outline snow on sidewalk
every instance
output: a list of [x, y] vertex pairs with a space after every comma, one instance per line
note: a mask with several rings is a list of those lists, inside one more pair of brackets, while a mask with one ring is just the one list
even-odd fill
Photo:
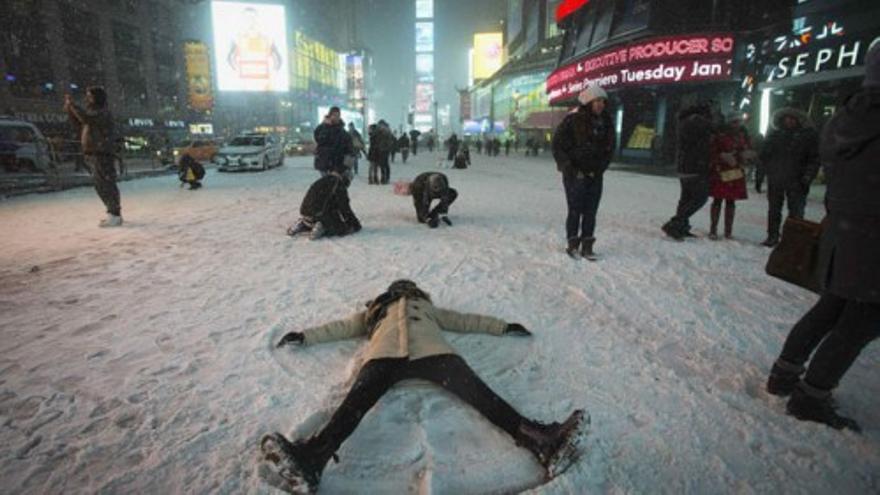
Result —
[[[286, 167], [258, 174], [209, 174], [201, 191], [180, 190], [173, 176], [122, 183], [124, 228], [99, 230], [100, 202], [89, 188], [0, 202], [0, 485], [5, 493], [264, 493], [272, 490], [257, 477], [257, 444], [263, 432], [303, 432], [321, 423], [342, 395], [356, 368], [361, 342], [352, 341], [299, 349], [274, 350], [273, 343], [285, 332], [336, 319], [357, 310], [395, 278], [411, 277], [431, 293], [437, 306], [495, 315], [524, 324], [535, 333], [533, 339], [449, 334], [448, 339], [486, 381], [524, 414], [543, 420], [562, 420], [572, 408], [585, 407], [593, 418], [585, 456], [569, 472], [534, 493], [870, 493], [880, 491], [880, 385], [875, 377], [880, 353], [875, 345], [865, 350], [836, 393], [842, 408], [866, 428], [862, 436], [795, 421], [784, 415], [784, 402], [763, 392], [764, 377], [791, 326], [817, 298], [763, 274], [768, 251], [762, 247], [766, 204], [762, 195], [739, 205], [734, 241], [668, 242], [658, 230], [678, 200], [676, 180], [609, 171], [597, 231], [600, 263], [574, 262], [563, 254], [564, 199], [559, 176], [550, 160], [474, 156], [471, 170], [444, 170], [460, 194], [449, 215], [455, 225], [431, 231], [415, 222], [411, 199], [392, 196], [390, 187], [366, 186], [364, 165], [349, 193], [365, 230], [352, 237], [311, 242], [283, 236], [309, 183], [317, 177], [307, 158], [288, 159]], [[538, 485], [541, 471], [525, 451], [460, 402], [427, 384], [409, 383], [392, 390], [364, 420], [325, 472], [321, 493], [509, 493]], [[435, 168], [435, 159], [422, 153], [407, 165], [392, 164], [394, 180]], [[708, 210], [695, 217], [697, 230], [705, 232]], [[819, 206], [811, 204], [807, 215], [819, 216]]]

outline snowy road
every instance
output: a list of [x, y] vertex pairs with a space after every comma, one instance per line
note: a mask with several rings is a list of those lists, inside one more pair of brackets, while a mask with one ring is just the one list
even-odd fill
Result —
[[[665, 240], [659, 230], [678, 197], [675, 179], [609, 172], [597, 232], [601, 263], [573, 262], [562, 251], [564, 200], [558, 175], [549, 160], [476, 157], [473, 169], [445, 171], [461, 194], [450, 215], [456, 226], [432, 231], [415, 223], [411, 202], [358, 178], [350, 193], [365, 230], [350, 238], [312, 242], [284, 237], [284, 224], [293, 221], [306, 186], [316, 177], [307, 158], [288, 159], [287, 166], [264, 173], [223, 175], [210, 170], [203, 191], [180, 190], [173, 176], [122, 183], [124, 229], [98, 230], [101, 205], [90, 188], [0, 202], [0, 493], [262, 493], [272, 490], [257, 477], [256, 445], [263, 432], [288, 432], [319, 421], [345, 390], [360, 345], [355, 341], [297, 350], [274, 351], [272, 344], [282, 333], [341, 317], [355, 310], [395, 278], [411, 277], [431, 293], [437, 305], [520, 321], [536, 334], [530, 339], [450, 334], [449, 339], [486, 381], [523, 413], [544, 420], [561, 419], [574, 407], [586, 407], [594, 423], [586, 456], [570, 471], [536, 493], [880, 493], [880, 348], [875, 344], [862, 355], [837, 392], [841, 408], [865, 426], [862, 436], [795, 421], [784, 415], [784, 401], [766, 396], [762, 384], [788, 330], [816, 297], [763, 275], [765, 199], [759, 196], [740, 205], [733, 243], [698, 240], [681, 244]], [[458, 401], [424, 384], [407, 384], [387, 394], [340, 451], [341, 462], [326, 469], [321, 493], [510, 493], [536, 485], [540, 470], [525, 452]], [[393, 177], [412, 177], [434, 165], [423, 153], [412, 165], [393, 164]], [[705, 233], [708, 211], [697, 215], [696, 229]], [[807, 215], [818, 216], [818, 205], [811, 204]]]

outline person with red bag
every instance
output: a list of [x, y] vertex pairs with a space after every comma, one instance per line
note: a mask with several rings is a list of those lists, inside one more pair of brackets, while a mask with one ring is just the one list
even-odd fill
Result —
[[732, 120], [725, 125], [721, 126], [712, 137], [710, 147], [711, 160], [710, 171], [710, 195], [713, 199], [710, 211], [710, 230], [709, 239], [718, 240], [718, 226], [723, 203], [724, 205], [724, 235], [725, 239], [731, 239], [736, 206], [735, 201], [748, 199], [743, 155], [750, 147], [747, 138], [740, 128], [738, 120]]

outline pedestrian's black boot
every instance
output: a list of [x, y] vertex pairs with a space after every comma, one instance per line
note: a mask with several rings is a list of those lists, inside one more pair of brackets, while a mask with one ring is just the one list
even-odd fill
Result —
[[787, 413], [802, 421], [811, 421], [825, 424], [837, 430], [848, 429], [860, 433], [862, 428], [853, 420], [837, 414], [832, 400], [830, 391], [818, 389], [802, 381], [795, 387], [787, 404]]
[[805, 372], [804, 366], [795, 365], [779, 359], [774, 363], [767, 381], [767, 392], [773, 395], [780, 396], [789, 396], [793, 392], [800, 380], [801, 375]]
[[275, 465], [278, 473], [290, 486], [297, 493], [302, 493], [306, 489], [312, 493], [316, 491], [324, 469], [330, 458], [334, 458], [335, 455], [315, 446], [313, 440], [305, 441], [299, 440], [292, 443], [279, 433], [274, 433], [263, 437], [260, 446], [265, 459]]
[[521, 423], [515, 436], [516, 444], [530, 450], [547, 472], [548, 477], [552, 477], [564, 470], [567, 464], [573, 461], [577, 454], [577, 450], [581, 432], [589, 421], [583, 410], [576, 410], [562, 423], [555, 422], [548, 424], [544, 424], [527, 420]]
[[439, 224], [439, 219], [438, 215], [434, 214], [430, 215], [427, 222], [429, 227], [432, 229], [438, 228]]
[[779, 244], [779, 235], [777, 234], [770, 234], [767, 238], [762, 244], [763, 246], [770, 247], [774, 247]]
[[669, 237], [677, 241], [681, 241], [685, 238], [684, 234], [674, 227], [671, 223], [668, 222], [662, 226], [663, 232]]
[[572, 238], [568, 240], [568, 247], [566, 248], [566, 252], [570, 257], [574, 259], [578, 258], [581, 241], [579, 238]]
[[581, 239], [581, 244], [580, 253], [583, 258], [593, 261], [596, 260], [596, 256], [593, 251], [593, 247], [595, 242], [595, 237], [586, 237]]

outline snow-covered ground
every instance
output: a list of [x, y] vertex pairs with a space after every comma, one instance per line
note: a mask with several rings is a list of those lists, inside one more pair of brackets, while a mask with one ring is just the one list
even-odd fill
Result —
[[[735, 241], [668, 242], [658, 228], [673, 210], [679, 192], [676, 179], [609, 172], [598, 225], [599, 263], [572, 261], [562, 252], [564, 199], [558, 174], [550, 160], [475, 156], [471, 170], [445, 170], [461, 195], [450, 212], [454, 225], [432, 231], [416, 223], [410, 199], [393, 196], [389, 187], [367, 186], [362, 172], [350, 192], [365, 230], [349, 238], [312, 242], [283, 236], [309, 183], [317, 177], [307, 158], [288, 159], [286, 167], [263, 173], [226, 175], [210, 171], [202, 191], [179, 190], [174, 176], [121, 183], [126, 226], [113, 231], [96, 228], [102, 207], [90, 188], [18, 198], [0, 204], [0, 493], [259, 493], [273, 490], [258, 477], [258, 441], [264, 432], [302, 433], [322, 421], [339, 399], [356, 368], [361, 343], [353, 341], [301, 349], [273, 349], [281, 334], [348, 315], [398, 277], [411, 277], [431, 293], [437, 305], [522, 322], [536, 334], [532, 339], [449, 334], [448, 338], [484, 379], [524, 414], [543, 420], [560, 420], [575, 407], [585, 407], [593, 418], [586, 453], [575, 467], [535, 493], [877, 493], [880, 489], [880, 348], [868, 347], [836, 392], [842, 409], [864, 425], [862, 436], [795, 421], [784, 414], [784, 402], [763, 392], [764, 378], [790, 327], [817, 298], [763, 274], [768, 251], [756, 244], [764, 239], [765, 199], [759, 196], [739, 205]], [[321, 493], [509, 493], [537, 486], [541, 472], [528, 454], [462, 403], [427, 384], [413, 383], [394, 388], [364, 420], [325, 472]], [[424, 153], [408, 165], [393, 164], [393, 178], [410, 177], [436, 166]], [[696, 216], [697, 230], [705, 233], [708, 211]], [[819, 216], [819, 206], [811, 203], [808, 215]]]

